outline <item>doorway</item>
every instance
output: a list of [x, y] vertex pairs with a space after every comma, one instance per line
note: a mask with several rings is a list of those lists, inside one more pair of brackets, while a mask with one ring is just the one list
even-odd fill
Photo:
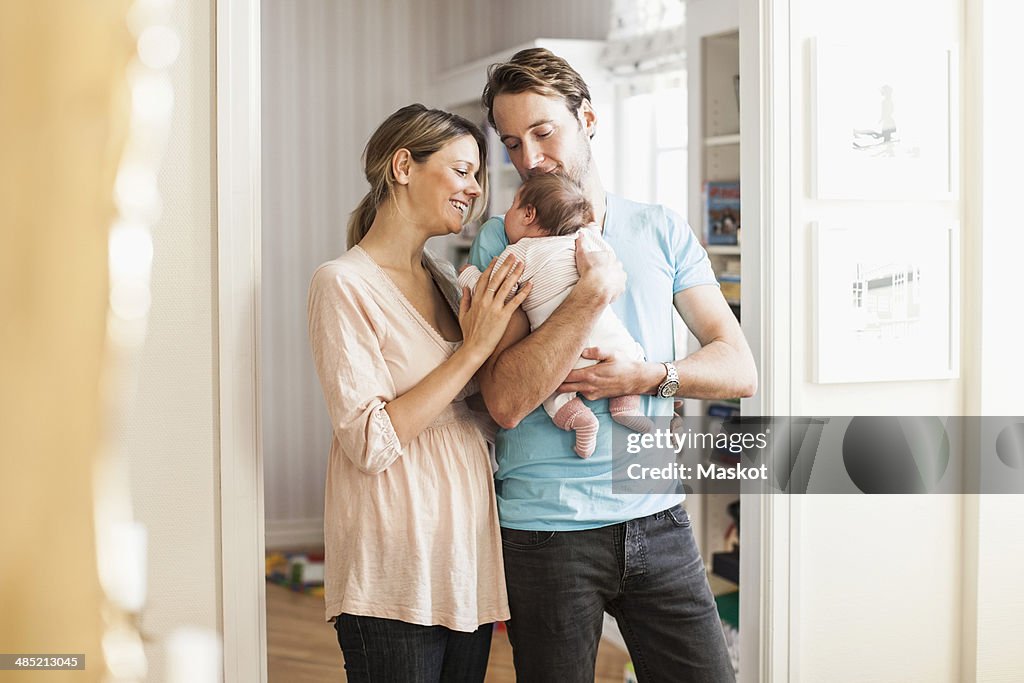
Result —
[[[266, 595], [263, 571], [266, 543], [264, 470], [260, 397], [267, 388], [260, 357], [265, 343], [261, 312], [266, 295], [259, 286], [263, 279], [263, 165], [275, 162], [262, 156], [261, 73], [266, 66], [262, 47], [260, 2], [252, 1], [217, 4], [218, 65], [218, 215], [219, 221], [221, 448], [223, 611], [226, 680], [267, 680]], [[783, 657], [788, 657], [788, 632], [781, 586], [788, 590], [788, 539], [792, 511], [783, 497], [750, 495], [743, 507], [744, 574], [753, 577], [741, 600], [742, 629], [755, 636], [743, 640], [744, 680], [771, 680], [766, 674], [782, 670]], [[769, 337], [762, 342], [761, 319], [767, 319], [768, 297], [759, 296], [761, 315], [750, 323], [758, 332], [751, 341], [763, 372], [772, 366], [770, 351], [776, 340]], [[744, 92], [755, 98], [762, 97], [756, 83], [763, 68], [759, 38], [752, 58], [742, 64]], [[760, 35], [755, 1], [741, 3], [756, 12], [741, 16], [743, 35]], [[754, 236], [757, 220], [746, 223], [751, 253], [760, 264], [760, 245]], [[762, 124], [758, 106], [742, 121], [743, 135]], [[751, 410], [767, 412], [780, 401], [777, 392]], [[758, 176], [769, 162], [754, 154], [749, 165]], [[370, 130], [344, 131], [355, 140], [365, 139]], [[760, 633], [787, 634], [767, 642]], [[770, 375], [762, 374], [762, 391], [766, 391]], [[322, 164], [338, 163], [325, 157]]]

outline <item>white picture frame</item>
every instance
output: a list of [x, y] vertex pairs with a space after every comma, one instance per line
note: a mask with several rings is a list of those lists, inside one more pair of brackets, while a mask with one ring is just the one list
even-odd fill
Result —
[[940, 200], [955, 199], [958, 193], [957, 92], [956, 86], [957, 58], [954, 48], [940, 45], [925, 49], [906, 50], [880, 45], [870, 54], [863, 49], [813, 40], [811, 44], [811, 121], [813, 130], [811, 196], [820, 199], [917, 199]]
[[959, 226], [955, 223], [935, 225], [884, 225], [875, 227], [817, 223], [812, 226], [813, 246], [813, 380], [816, 384], [949, 379], [959, 376]]

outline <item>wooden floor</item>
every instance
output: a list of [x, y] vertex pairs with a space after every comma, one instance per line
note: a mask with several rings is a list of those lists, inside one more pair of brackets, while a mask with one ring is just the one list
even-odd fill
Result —
[[[267, 583], [268, 683], [293, 683], [344, 682], [343, 662], [333, 626], [323, 620], [323, 598], [294, 592], [284, 587]], [[515, 679], [510, 645], [504, 629], [494, 631], [486, 683], [513, 683]], [[622, 683], [624, 670], [628, 655], [612, 645], [602, 642], [598, 654], [596, 683]]]

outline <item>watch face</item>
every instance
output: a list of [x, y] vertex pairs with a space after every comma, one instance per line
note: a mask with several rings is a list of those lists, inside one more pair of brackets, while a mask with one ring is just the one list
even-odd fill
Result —
[[679, 387], [679, 382], [670, 380], [665, 382], [660, 388], [660, 392], [661, 397], [666, 398], [674, 396]]

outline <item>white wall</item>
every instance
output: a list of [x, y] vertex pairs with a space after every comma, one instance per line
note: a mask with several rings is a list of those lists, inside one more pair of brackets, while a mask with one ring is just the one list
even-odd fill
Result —
[[216, 297], [213, 132], [213, 29], [211, 4], [198, 0], [182, 0], [173, 4], [172, 21], [181, 39], [181, 53], [171, 71], [175, 103], [168, 147], [159, 176], [163, 215], [153, 229], [152, 303], [148, 336], [138, 359], [138, 391], [113, 439], [127, 456], [135, 517], [149, 530], [148, 601], [142, 616], [141, 632], [153, 640], [146, 646], [152, 680], [162, 680], [164, 668], [163, 642], [173, 629], [185, 625], [217, 630], [220, 618], [219, 564], [220, 552], [217, 405], [214, 301]]
[[[792, 531], [792, 681], [961, 681], [961, 658], [974, 647], [973, 634], [963, 633], [965, 538], [969, 545], [977, 530], [965, 516], [963, 496], [843, 496], [802, 496], [797, 504]], [[775, 405], [775, 413], [798, 415], [957, 415], [965, 413], [965, 380], [844, 384], [811, 383], [813, 300], [811, 223], [836, 219], [869, 226], [883, 219], [915, 225], [927, 222], [945, 223], [963, 219], [961, 201], [844, 202], [814, 200], [807, 195], [811, 137], [810, 40], [835, 41], [871, 50], [883, 43], [911, 52], [935, 41], [960, 46], [963, 33], [962, 5], [957, 0], [869, 0], [853, 4], [839, 0], [790, 0], [790, 117], [786, 130], [792, 141], [790, 175], [781, 181], [788, 185], [789, 225], [770, 225], [775, 239], [789, 245], [786, 267], [768, 275], [790, 298], [775, 303], [789, 309], [789, 347], [782, 350], [789, 385], [782, 405]], [[965, 243], [978, 239], [977, 225], [963, 224], [960, 237]], [[965, 305], [976, 305], [969, 288], [964, 287]], [[969, 279], [972, 275], [961, 252], [961, 272]]]
[[262, 328], [263, 434], [267, 544], [274, 548], [321, 543], [325, 470], [331, 435], [321, 392], [309, 355], [306, 328], [306, 290], [314, 267], [344, 251], [347, 215], [367, 190], [359, 159], [366, 140], [384, 117], [403, 105], [419, 100], [430, 106], [442, 106], [430, 84], [439, 72], [539, 36], [604, 38], [608, 27], [609, 0], [573, 0], [516, 2], [465, 0], [362, 2], [262, 0], [263, 75], [263, 307]]
[[1024, 375], [1024, 354], [1020, 353], [1022, 335], [1019, 316], [1009, 312], [1019, 308], [1024, 292], [1024, 283], [1012, 275], [1020, 266], [1020, 254], [1024, 253], [1024, 233], [1021, 229], [1019, 202], [1020, 161], [1024, 156], [1024, 138], [1020, 134], [1019, 113], [1024, 105], [1024, 92], [1019, 88], [1007, 88], [1002, 85], [1018, 77], [1024, 50], [1015, 31], [1024, 19], [1024, 5], [993, 0], [971, 2], [968, 20], [972, 34], [977, 36], [977, 49], [970, 55], [981, 64], [981, 70], [974, 72], [967, 97], [982, 102], [977, 123], [978, 134], [971, 141], [970, 149], [981, 156], [973, 170], [974, 187], [980, 195], [970, 208], [984, 228], [978, 255], [980, 263], [980, 281], [971, 284], [980, 294], [977, 358], [982, 390], [978, 396], [980, 402], [975, 408], [979, 414], [1000, 415], [1024, 415], [1024, 392], [1020, 392], [1020, 382]]
[[[808, 496], [802, 503], [799, 534], [798, 670], [801, 680], [863, 681], [867, 680], [951, 682], [960, 680], [961, 557], [962, 504], [957, 496]], [[922, 221], [959, 219], [960, 203], [884, 203], [825, 202], [806, 199], [809, 135], [793, 136], [793, 202], [790, 282], [792, 287], [791, 415], [893, 414], [952, 415], [962, 414], [962, 390], [959, 381], [827, 385], [810, 383], [812, 311], [811, 302], [810, 223], [839, 218], [870, 226], [880, 216], [913, 225]], [[807, 131], [809, 57], [807, 39], [846, 41], [869, 50], [880, 41], [910, 50], [933, 39], [958, 44], [961, 30], [958, 3], [927, 0], [870, 0], [853, 5], [839, 0], [793, 2], [793, 130]], [[913, 25], [927, 30], [906, 30]]]
[[[969, 50], [966, 59], [973, 63], [965, 89], [965, 100], [974, 103], [965, 155], [971, 161], [969, 185], [973, 193], [967, 208], [969, 219], [982, 227], [981, 240], [971, 252], [975, 265], [974, 278], [968, 285], [981, 304], [975, 307], [969, 323], [973, 331], [971, 367], [975, 374], [968, 388], [967, 413], [991, 415], [1024, 415], [1024, 394], [1020, 390], [1020, 380], [1024, 375], [1024, 355], [1020, 354], [1022, 332], [1016, 311], [1024, 294], [1024, 285], [1010, 274], [1019, 268], [1019, 256], [1024, 250], [1024, 233], [1020, 229], [1015, 170], [1024, 156], [1024, 139], [1019, 134], [1019, 112], [1024, 104], [1024, 96], [1019, 88], [1005, 88], [1001, 84], [1012, 80], [1024, 50], [1016, 36], [1024, 17], [1022, 4], [988, 0], [969, 3], [966, 16]], [[964, 638], [975, 647], [965, 649], [962, 665], [962, 680], [1010, 683], [1024, 679], [1024, 652], [1019, 645], [1024, 599], [1019, 580], [1024, 573], [1024, 536], [1016, 527], [1024, 510], [1024, 495], [981, 495], [965, 499], [965, 528], [971, 532], [965, 543]]]
[[[880, 44], [910, 51], [937, 41], [952, 45], [960, 43], [959, 3], [954, 0], [867, 0], [855, 4], [834, 0], [795, 0], [791, 3], [794, 20], [792, 57], [794, 93], [792, 129], [801, 133], [792, 137], [793, 174], [790, 180], [793, 192], [791, 285], [794, 293], [792, 320], [793, 330], [810, 331], [813, 326], [811, 265], [809, 249], [812, 222], [829, 220], [868, 226], [883, 220], [911, 226], [960, 220], [960, 202], [826, 201], [808, 199], [804, 189], [809, 186], [811, 126], [807, 115], [814, 101], [809, 98], [809, 40], [836, 41], [869, 51]], [[790, 413], [825, 415], [867, 414], [868, 407], [875, 414], [957, 415], [962, 413], [962, 390], [959, 381], [865, 383], [840, 385], [812, 384], [810, 363], [813, 357], [810, 334], [794, 334], [791, 356], [794, 388]], [[962, 238], [971, 238], [966, 229]]]

